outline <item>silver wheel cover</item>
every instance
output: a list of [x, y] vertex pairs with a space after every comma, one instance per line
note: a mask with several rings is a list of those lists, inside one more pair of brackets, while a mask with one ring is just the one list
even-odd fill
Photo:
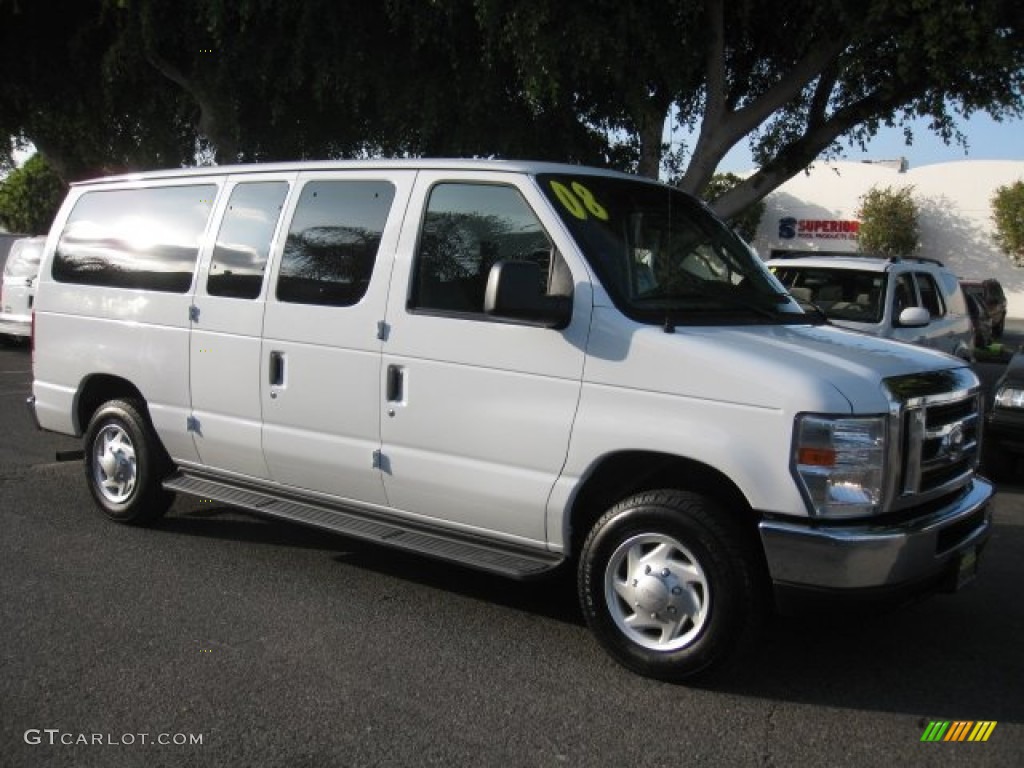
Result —
[[137, 475], [136, 452], [128, 434], [119, 424], [109, 424], [99, 431], [93, 443], [93, 481], [103, 498], [113, 504], [124, 503], [132, 494], [136, 487]]
[[605, 598], [611, 617], [624, 636], [638, 645], [654, 651], [671, 652], [684, 648], [695, 641], [708, 621], [711, 600], [706, 573], [697, 558], [677, 540], [664, 534], [647, 533], [634, 536], [619, 545], [609, 559], [604, 578]]

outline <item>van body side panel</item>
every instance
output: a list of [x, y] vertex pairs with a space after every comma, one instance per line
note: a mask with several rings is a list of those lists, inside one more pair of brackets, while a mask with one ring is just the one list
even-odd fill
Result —
[[[311, 173], [301, 175], [285, 218], [285, 250], [307, 248], [307, 258], [324, 260], [318, 273], [295, 262], [314, 283], [318, 274], [336, 282], [320, 286], [325, 291], [350, 279], [343, 271], [332, 273], [340, 259], [348, 270], [353, 251], [366, 256], [360, 242], [368, 234], [350, 223], [357, 220], [385, 220], [375, 250], [369, 279], [356, 303], [314, 304], [322, 299], [314, 292], [304, 294], [306, 282], [298, 293], [282, 292], [283, 258], [273, 265], [266, 309], [260, 369], [264, 452], [273, 481], [364, 503], [385, 505], [386, 497], [376, 459], [380, 444], [380, 382], [381, 370], [379, 325], [384, 320], [392, 259], [415, 173], [411, 171], [385, 171], [381, 172]], [[336, 193], [342, 204], [328, 209], [329, 219], [321, 220], [323, 210], [304, 223], [301, 207]], [[375, 203], [377, 194], [393, 194], [390, 203]], [[358, 185], [352, 190], [330, 185]], [[359, 185], [366, 185], [367, 195], [361, 195]]]
[[191, 412], [195, 419], [194, 439], [201, 461], [208, 466], [262, 478], [269, 476], [263, 454], [261, 434], [260, 370], [263, 303], [233, 302], [228, 299], [204, 296], [195, 298], [200, 318], [193, 324], [190, 343], [191, 373]]
[[[526, 176], [495, 174], [424, 174], [420, 175], [397, 256], [388, 313], [389, 334], [384, 346], [382, 378], [378, 387], [382, 398], [382, 445], [384, 480], [390, 505], [402, 511], [537, 546], [546, 546], [546, 503], [562, 469], [578, 401], [592, 301], [585, 269], [575, 258], [574, 248]], [[566, 260], [574, 281], [573, 317], [567, 329], [559, 330], [493, 321], [482, 314], [448, 314], [408, 308], [423, 211], [434, 184], [515, 186]], [[462, 229], [462, 243], [469, 242], [457, 258], [474, 258], [497, 246]], [[461, 213], [468, 229], [488, 217]], [[389, 371], [400, 380], [400, 387], [389, 381]]]
[[[262, 444], [262, 390], [265, 380], [262, 358], [262, 333], [268, 281], [256, 275], [240, 277], [253, 283], [244, 285], [245, 295], [232, 295], [232, 290], [217, 289], [217, 280], [231, 280], [243, 267], [258, 273], [260, 260], [270, 257], [282, 217], [279, 205], [285, 201], [289, 184], [297, 174], [251, 174], [230, 180], [218, 204], [213, 231], [202, 256], [200, 274], [193, 301], [196, 311], [191, 327], [191, 401], [195, 427], [192, 435], [203, 463], [210, 467], [266, 480], [269, 476]], [[249, 191], [255, 188], [271, 191], [268, 210], [261, 210]]]
[[88, 425], [77, 423], [75, 409], [81, 389], [96, 375], [108, 375], [126, 381], [141, 393], [154, 427], [171, 457], [178, 462], [200, 460], [187, 428], [189, 413], [189, 309], [199, 255], [222, 179], [194, 174], [187, 179], [88, 184], [73, 187], [55, 220], [44, 253], [35, 308], [37, 348], [46, 352], [36, 355], [34, 364], [36, 407], [41, 427], [80, 435]]
[[[47, 354], [36, 357], [34, 390], [41, 427], [74, 434], [73, 415], [78, 392], [89, 377], [105, 373], [130, 382], [144, 397], [154, 426], [170, 456], [176, 460], [199, 460], [186, 427], [189, 411], [188, 388], [188, 316], [189, 296], [85, 286], [54, 284], [41, 294], [41, 303], [36, 312], [36, 343], [47, 348]], [[83, 431], [88, 424], [78, 424], [78, 431]], [[50, 311], [56, 305], [61, 311]]]

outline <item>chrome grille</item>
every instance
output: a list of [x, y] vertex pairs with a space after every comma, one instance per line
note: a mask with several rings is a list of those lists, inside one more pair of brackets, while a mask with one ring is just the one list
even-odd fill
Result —
[[978, 464], [981, 440], [981, 403], [978, 380], [968, 368], [887, 380], [886, 388], [893, 402], [893, 424], [898, 429], [900, 452], [890, 465], [898, 474], [889, 502], [892, 510], [920, 503], [958, 488], [969, 482]]

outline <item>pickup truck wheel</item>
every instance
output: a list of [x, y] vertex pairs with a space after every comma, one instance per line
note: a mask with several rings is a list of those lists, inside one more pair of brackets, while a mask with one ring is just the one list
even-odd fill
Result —
[[144, 525], [154, 522], [164, 514], [173, 501], [173, 495], [163, 490], [161, 483], [170, 470], [171, 464], [151, 425], [143, 415], [141, 406], [133, 401], [113, 400], [100, 407], [92, 417], [84, 439], [85, 451], [85, 471], [90, 490], [99, 507], [111, 519], [125, 524]]
[[737, 525], [711, 499], [692, 493], [668, 490], [638, 494], [616, 505], [596, 523], [581, 551], [578, 586], [583, 613], [591, 629], [610, 655], [629, 669], [654, 678], [677, 681], [720, 668], [737, 655], [741, 645], [754, 642], [769, 606], [761, 593], [764, 574], [759, 559]]

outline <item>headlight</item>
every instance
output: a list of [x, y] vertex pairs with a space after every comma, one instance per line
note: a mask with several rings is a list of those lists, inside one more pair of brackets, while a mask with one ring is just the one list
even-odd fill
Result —
[[1024, 409], [1024, 388], [1019, 387], [1003, 386], [997, 393], [995, 397], [995, 403], [997, 407], [1012, 409]]
[[836, 518], [871, 515], [881, 511], [885, 480], [887, 419], [883, 417], [857, 418], [833, 418], [821, 416], [804, 415], [797, 418], [793, 457], [795, 474], [817, 515]]

